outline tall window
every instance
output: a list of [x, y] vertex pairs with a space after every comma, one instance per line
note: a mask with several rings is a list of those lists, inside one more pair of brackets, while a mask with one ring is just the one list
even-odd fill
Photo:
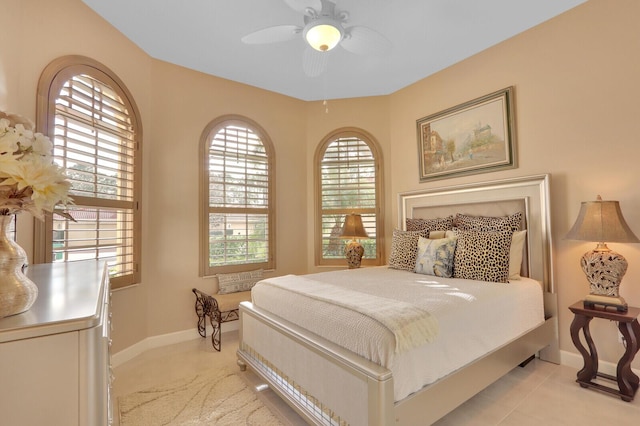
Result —
[[201, 196], [201, 276], [225, 272], [235, 272], [261, 268], [274, 269], [274, 226], [275, 222], [274, 195], [274, 151], [271, 143], [265, 132], [255, 123], [243, 117], [225, 116], [213, 121], [204, 130], [201, 141], [201, 171], [202, 175]]
[[382, 198], [382, 163], [378, 148], [372, 137], [363, 131], [351, 129], [340, 129], [329, 135], [319, 147], [316, 153], [315, 167], [317, 187], [318, 206], [316, 225], [316, 264], [346, 266], [344, 251], [345, 241], [340, 236], [345, 216], [350, 213], [360, 214], [369, 238], [359, 241], [365, 249], [362, 265], [382, 265], [382, 239], [383, 219], [381, 214]]
[[71, 183], [70, 194], [75, 202], [68, 210], [75, 222], [58, 215], [47, 218], [42, 229], [36, 231], [43, 243], [44, 250], [34, 253], [39, 262], [67, 262], [90, 259], [106, 259], [109, 263], [111, 286], [116, 288], [140, 282], [140, 216], [139, 201], [141, 184], [139, 174], [141, 130], [137, 109], [126, 87], [112, 72], [102, 65], [88, 58], [74, 56], [61, 58], [51, 63], [42, 74], [39, 88], [38, 123], [43, 132], [49, 135], [54, 145], [54, 161], [66, 169], [68, 179]]

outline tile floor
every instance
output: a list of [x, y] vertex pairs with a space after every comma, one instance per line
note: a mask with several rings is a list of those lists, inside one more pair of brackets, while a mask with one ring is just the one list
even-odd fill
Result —
[[[481, 426], [486, 425], [517, 426], [540, 425], [594, 426], [609, 425], [640, 425], [640, 395], [629, 404], [617, 398], [588, 389], [581, 388], [575, 383], [576, 369], [535, 360], [524, 368], [517, 368], [436, 423], [437, 426], [452, 425], [466, 425]], [[148, 351], [116, 368], [113, 388], [115, 425], [117, 426], [117, 397], [158, 384], [164, 383], [214, 366], [218, 363], [235, 363], [235, 349], [237, 345], [237, 331], [223, 334], [223, 350], [219, 353], [213, 350], [209, 339], [197, 339]], [[289, 425], [304, 425], [303, 421], [271, 391], [267, 390], [260, 393], [262, 400]], [[244, 376], [253, 385], [260, 384], [259, 378], [249, 372]]]

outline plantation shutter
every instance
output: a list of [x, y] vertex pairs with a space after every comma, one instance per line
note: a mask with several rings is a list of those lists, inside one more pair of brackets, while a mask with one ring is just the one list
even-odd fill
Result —
[[105, 259], [109, 261], [111, 283], [118, 286], [136, 282], [137, 269], [136, 236], [137, 205], [135, 180], [136, 138], [128, 108], [121, 97], [109, 85], [88, 75], [75, 75], [64, 83], [55, 102], [55, 113], [53, 135], [54, 161], [65, 168], [71, 187], [70, 193], [75, 203], [68, 210], [75, 222], [57, 215], [53, 217], [51, 243], [51, 262], [63, 262], [90, 259]]
[[273, 268], [272, 249], [271, 174], [269, 155], [261, 137], [250, 128], [238, 122], [228, 123], [214, 131], [208, 144], [207, 157], [208, 215], [207, 266], [205, 274], [262, 268], [267, 269]]
[[377, 242], [377, 163], [372, 151], [368, 144], [356, 135], [339, 137], [330, 142], [325, 150], [320, 163], [320, 183], [321, 211], [320, 215], [321, 251], [320, 264], [340, 265], [344, 264], [344, 252], [345, 240], [339, 238], [344, 221], [345, 215], [352, 213], [360, 214], [365, 228], [370, 238], [359, 241], [365, 249], [364, 262], [370, 264], [378, 261], [379, 256]]

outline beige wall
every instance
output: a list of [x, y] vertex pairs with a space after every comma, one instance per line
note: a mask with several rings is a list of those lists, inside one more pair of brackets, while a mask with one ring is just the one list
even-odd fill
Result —
[[[40, 71], [54, 58], [68, 54], [80, 54], [92, 57], [112, 69], [126, 84], [138, 104], [143, 124], [143, 281], [139, 286], [114, 292], [114, 352], [121, 350], [145, 338], [195, 328], [191, 288], [213, 289], [213, 280], [198, 278], [198, 141], [206, 123], [222, 114], [241, 114], [259, 123], [271, 137], [276, 150], [277, 200], [277, 268], [273, 275], [319, 271], [313, 264], [313, 159], [318, 142], [334, 128], [359, 127], [375, 137], [383, 152], [385, 187], [385, 230], [388, 237], [397, 223], [397, 192], [550, 172], [555, 284], [559, 290], [561, 349], [576, 353], [568, 334], [571, 317], [567, 307], [589, 291], [578, 262], [581, 255], [594, 244], [562, 240], [577, 215], [581, 201], [594, 199], [597, 194], [620, 201], [625, 216], [632, 229], [640, 236], [640, 198], [637, 183], [640, 171], [635, 163], [640, 151], [636, 138], [640, 133], [640, 83], [636, 82], [640, 73], [640, 30], [633, 19], [640, 15], [640, 3], [635, 0], [592, 0], [569, 12], [389, 96], [329, 101], [328, 114], [320, 102], [305, 102], [192, 71], [150, 58], [78, 0], [3, 0], [3, 13], [20, 19], [7, 19], [0, 28], [0, 108], [35, 117], [35, 92]], [[515, 88], [518, 168], [421, 184], [418, 180], [415, 120], [512, 84]], [[638, 244], [609, 244], [628, 258], [630, 266], [621, 291], [629, 303], [640, 307], [640, 250]], [[598, 320], [591, 326], [602, 359], [615, 362], [622, 352], [613, 323]], [[29, 218], [21, 217], [19, 228], [21, 245], [32, 248]], [[56, 35], [56, 44], [47, 43], [47, 35]]]
[[151, 152], [146, 152], [151, 180], [146, 182], [145, 190], [150, 200], [145, 204], [147, 233], [144, 237], [144, 253], [143, 280], [149, 291], [148, 334], [152, 336], [195, 327], [194, 298], [189, 289], [196, 287], [206, 291], [212, 291], [215, 279], [198, 277], [198, 192], [198, 152], [201, 133], [210, 121], [221, 115], [238, 114], [249, 118], [258, 123], [270, 137], [275, 147], [276, 159], [276, 269], [272, 274], [305, 273], [307, 244], [300, 237], [306, 226], [305, 200], [307, 172], [304, 166], [306, 149], [304, 105], [301, 101], [184, 69], [164, 62], [154, 61], [152, 68], [152, 137], [145, 137], [145, 151], [148, 146]]

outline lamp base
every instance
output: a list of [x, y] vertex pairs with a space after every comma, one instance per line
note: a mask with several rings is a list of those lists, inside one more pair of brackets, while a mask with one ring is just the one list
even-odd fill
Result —
[[345, 248], [345, 254], [347, 261], [349, 269], [359, 268], [361, 264], [361, 260], [364, 254], [364, 249], [362, 245], [355, 240], [350, 241]]
[[594, 294], [590, 294], [585, 297], [583, 304], [585, 306], [583, 307], [592, 309], [598, 306], [603, 306], [605, 309], [610, 307], [615, 309], [619, 312], [628, 312], [628, 306], [625, 300], [620, 296], [607, 296]]
[[604, 244], [599, 244], [597, 248], [584, 254], [581, 260], [581, 266], [590, 284], [590, 295], [619, 297], [619, 289], [622, 279], [626, 272], [628, 264], [626, 260], [622, 255], [611, 250]]

